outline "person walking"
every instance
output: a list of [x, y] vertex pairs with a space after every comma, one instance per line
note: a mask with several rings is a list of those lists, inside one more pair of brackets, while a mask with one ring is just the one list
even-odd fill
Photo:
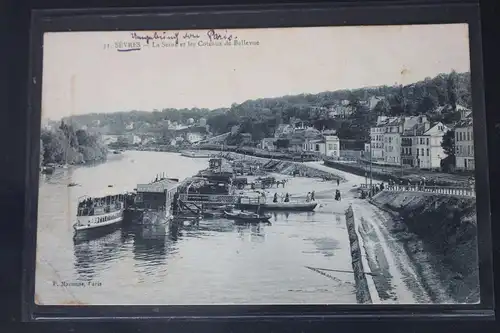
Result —
[[311, 201], [315, 201], [315, 192], [314, 189], [311, 193]]
[[274, 195], [273, 202], [276, 203], [278, 202], [278, 195], [276, 192]]
[[311, 194], [309, 191], [306, 196], [306, 202], [310, 202], [311, 200]]
[[285, 197], [284, 202], [289, 202], [290, 201], [290, 197], [288, 193], [286, 193]]
[[339, 178], [338, 180], [337, 178], [337, 186], [339, 186], [340, 182]]

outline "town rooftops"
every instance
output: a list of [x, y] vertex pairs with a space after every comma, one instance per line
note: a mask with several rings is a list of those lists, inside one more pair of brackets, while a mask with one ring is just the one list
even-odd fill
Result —
[[172, 179], [165, 178], [148, 184], [138, 184], [137, 187], [137, 192], [159, 193], [163, 193], [168, 190], [170, 190], [176, 188], [179, 184], [179, 182]]
[[455, 126], [455, 128], [462, 128], [469, 127], [473, 126], [473, 118], [470, 116], [464, 119], [459, 121]]
[[416, 124], [410, 128], [405, 130], [403, 134], [405, 136], [415, 136], [424, 135], [424, 133], [430, 128], [424, 123], [418, 123], [420, 124]]

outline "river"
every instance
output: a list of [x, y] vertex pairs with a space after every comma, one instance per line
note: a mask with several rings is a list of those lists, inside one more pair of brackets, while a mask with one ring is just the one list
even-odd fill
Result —
[[[127, 226], [96, 239], [74, 242], [72, 229], [78, 197], [85, 195], [97, 195], [110, 184], [115, 191], [132, 191], [138, 183], [146, 183], [154, 179], [156, 174], [164, 173], [169, 177], [183, 179], [208, 166], [208, 159], [190, 159], [174, 153], [129, 151], [119, 155], [113, 155], [108, 162], [94, 166], [58, 170], [52, 176], [41, 175], [39, 193], [37, 245], [36, 302], [45, 305], [77, 304], [100, 305], [259, 304], [349, 304], [356, 303], [353, 273], [327, 271], [324, 275], [306, 267], [352, 271], [349, 243], [343, 213], [345, 207], [336, 207], [323, 181], [296, 177], [287, 187], [287, 191], [301, 193], [318, 188], [319, 209], [309, 213], [274, 213], [270, 225], [240, 227], [225, 219], [201, 221], [200, 226], [182, 230], [178, 236], [172, 238], [166, 226]], [[71, 181], [80, 185], [72, 187], [67, 186]]]

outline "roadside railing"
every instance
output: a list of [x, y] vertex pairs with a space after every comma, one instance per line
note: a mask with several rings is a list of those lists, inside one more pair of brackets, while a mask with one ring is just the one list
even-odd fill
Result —
[[[475, 197], [476, 195], [474, 187], [455, 187], [420, 185], [384, 185], [383, 190], [387, 191], [400, 192], [408, 192], [431, 193], [455, 196], [460, 196]], [[360, 188], [369, 190], [369, 185], [365, 184], [361, 184]], [[379, 186], [372, 185], [373, 188], [380, 190]]]

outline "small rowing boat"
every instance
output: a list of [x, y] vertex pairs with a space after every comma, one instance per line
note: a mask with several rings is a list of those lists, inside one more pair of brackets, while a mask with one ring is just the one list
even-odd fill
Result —
[[254, 203], [252, 202], [246, 203], [243, 202], [237, 205], [239, 209], [243, 209], [254, 210], [260, 208], [261, 210], [274, 211], [313, 211], [317, 207], [318, 203], [316, 202], [279, 202], [275, 203], [273, 202], [259, 203]]
[[247, 212], [240, 212], [236, 213], [227, 212], [226, 210], [225, 214], [224, 214], [226, 218], [234, 220], [237, 223], [256, 223], [269, 222], [270, 217], [272, 216], [264, 215], [260, 215], [255, 213]]

